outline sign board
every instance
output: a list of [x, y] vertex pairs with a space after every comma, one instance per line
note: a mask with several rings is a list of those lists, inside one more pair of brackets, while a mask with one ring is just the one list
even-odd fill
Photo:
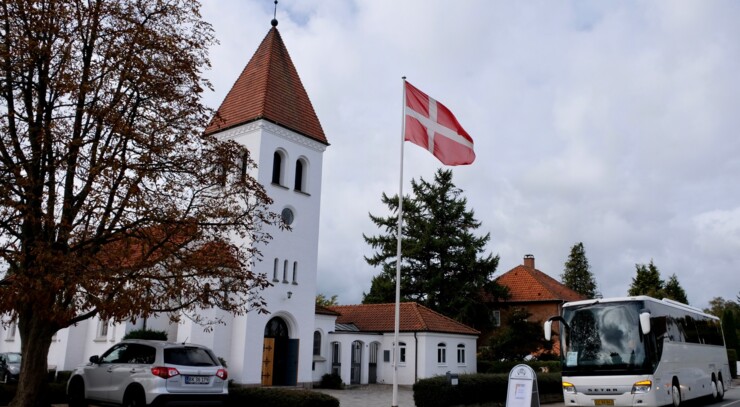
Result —
[[506, 402], [506, 407], [540, 407], [536, 375], [533, 369], [529, 366], [525, 364], [518, 364], [510, 371], [508, 383], [508, 388]]

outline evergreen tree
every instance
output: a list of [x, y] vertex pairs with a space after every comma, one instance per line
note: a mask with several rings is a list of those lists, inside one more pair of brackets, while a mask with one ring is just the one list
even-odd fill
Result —
[[673, 299], [673, 300], [681, 302], [685, 304], [689, 304], [686, 294], [684, 290], [681, 286], [679, 282], [675, 273], [669, 278], [663, 290], [663, 294], [665, 298]]
[[740, 317], [740, 315], [737, 315], [731, 308], [726, 308], [723, 313], [721, 318], [725, 340], [726, 345], [727, 349], [733, 349], [737, 350], [740, 349], [740, 342], [738, 338], [737, 332], [739, 327], [737, 322], [736, 317]]
[[582, 241], [572, 247], [568, 260], [565, 264], [565, 268], [561, 277], [563, 284], [588, 298], [594, 298], [596, 293], [596, 284], [593, 275], [590, 270], [590, 266], [587, 258], [585, 254], [585, 250]]
[[[439, 169], [436, 173], [433, 182], [411, 180], [413, 196], [404, 198], [401, 279], [401, 296], [403, 301], [414, 301], [461, 322], [483, 329], [491, 326], [490, 311], [487, 304], [490, 300], [504, 296], [506, 291], [494, 282], [492, 277], [500, 258], [491, 254], [483, 255], [484, 249], [490, 238], [490, 234], [477, 236], [472, 233], [482, 225], [475, 219], [473, 211], [467, 209], [467, 201], [462, 195], [463, 191], [452, 183], [452, 171]], [[365, 294], [363, 302], [395, 302], [395, 292], [398, 197], [383, 194], [382, 201], [395, 214], [385, 217], [370, 215], [371, 221], [385, 233], [374, 236], [363, 235], [364, 239], [376, 251], [373, 255], [365, 258], [369, 265], [382, 267], [382, 271], [374, 279], [369, 293]]]
[[651, 259], [649, 265], [640, 264], [636, 264], [636, 275], [632, 280], [628, 293], [629, 296], [644, 295], [660, 298], [663, 294], [664, 282], [660, 277], [659, 271]]

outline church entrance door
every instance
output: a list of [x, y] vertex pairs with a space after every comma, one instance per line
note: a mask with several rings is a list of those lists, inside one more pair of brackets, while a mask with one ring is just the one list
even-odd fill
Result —
[[290, 339], [287, 325], [283, 319], [279, 317], [275, 317], [268, 322], [265, 328], [263, 347], [262, 370], [262, 386], [293, 386], [297, 385], [299, 339]]

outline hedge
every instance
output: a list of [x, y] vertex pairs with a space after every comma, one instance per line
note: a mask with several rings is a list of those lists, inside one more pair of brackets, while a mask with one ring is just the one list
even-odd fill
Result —
[[501, 361], [479, 360], [477, 362], [477, 373], [507, 373], [511, 371], [513, 367], [519, 364], [528, 364], [536, 373], [548, 373], [561, 372], [562, 366], [560, 361], [530, 361], [526, 362], [518, 361]]
[[229, 390], [229, 396], [226, 406], [253, 407], [261, 406], [282, 407], [339, 407], [339, 400], [327, 394], [301, 389], [291, 389], [232, 387]]
[[[339, 407], [339, 400], [329, 395], [308, 390], [296, 389], [254, 388], [230, 387], [226, 406], [253, 407], [261, 406], [282, 407]], [[41, 405], [62, 404], [67, 403], [66, 390], [66, 383], [60, 382], [49, 383]], [[0, 406], [7, 406], [16, 393], [17, 384], [0, 384]]]
[[[472, 405], [496, 406], [505, 404], [508, 386], [508, 373], [501, 373], [497, 374], [468, 374], [459, 376], [458, 385], [454, 386], [448, 384], [445, 375], [421, 380], [413, 386], [414, 400], [417, 407], [446, 407]], [[539, 397], [541, 402], [546, 403], [562, 401], [562, 388], [561, 375], [557, 373], [538, 373], [537, 377]]]
[[737, 363], [738, 359], [737, 350], [733, 349], [727, 349], [727, 353], [728, 357], [729, 365], [731, 376], [732, 378], [736, 378], [738, 377], [737, 372]]

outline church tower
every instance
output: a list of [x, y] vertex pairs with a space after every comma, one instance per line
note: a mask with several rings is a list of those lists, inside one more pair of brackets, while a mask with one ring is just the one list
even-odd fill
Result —
[[311, 383], [314, 329], [314, 310], [316, 290], [319, 224], [323, 152], [329, 144], [306, 91], [277, 28], [277, 21], [273, 20], [271, 28], [223, 101], [206, 132], [222, 139], [231, 139], [247, 147], [258, 166], [253, 176], [262, 184], [273, 201], [272, 211], [280, 214], [292, 230], [282, 231], [275, 227], [269, 231], [273, 239], [265, 246], [259, 248], [263, 259], [254, 266], [254, 272], [266, 274], [273, 285], [262, 292], [271, 314], [265, 315], [253, 313], [238, 317], [226, 317], [227, 324], [209, 333], [195, 332], [201, 327], [189, 326], [178, 328], [178, 340], [187, 336], [209, 346], [228, 363], [230, 378], [241, 384], [270, 386], [277, 385], [302, 385]]

